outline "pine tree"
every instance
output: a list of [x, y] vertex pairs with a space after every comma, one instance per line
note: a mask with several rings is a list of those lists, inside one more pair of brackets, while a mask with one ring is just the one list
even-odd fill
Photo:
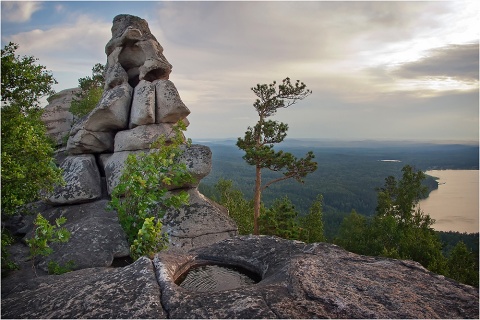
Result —
[[[297, 80], [295, 84], [291, 83], [289, 78], [285, 78], [277, 88], [275, 80], [272, 84], [257, 84], [257, 86], [251, 89], [257, 97], [254, 106], [259, 116], [259, 120], [253, 128], [249, 127], [245, 134], [244, 138], [238, 138], [237, 146], [246, 152], [243, 158], [249, 165], [254, 165], [256, 170], [255, 181], [254, 208], [254, 234], [259, 234], [259, 220], [261, 204], [261, 198], [262, 192], [272, 184], [284, 180], [292, 178], [302, 183], [304, 177], [317, 169], [317, 163], [313, 161], [314, 155], [312, 151], [308, 152], [305, 158], [297, 159], [293, 154], [281, 151], [275, 152], [273, 149], [274, 145], [282, 142], [287, 135], [288, 125], [284, 123], [267, 119], [275, 114], [278, 109], [282, 108], [286, 108], [307, 97], [311, 92], [304, 83]], [[266, 169], [277, 172], [282, 172], [283, 176], [269, 181], [262, 185], [262, 169]]]

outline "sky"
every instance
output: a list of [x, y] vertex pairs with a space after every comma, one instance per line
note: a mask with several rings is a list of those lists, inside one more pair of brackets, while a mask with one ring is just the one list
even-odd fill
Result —
[[248, 126], [254, 126], [258, 117], [253, 106], [256, 97], [250, 88], [259, 84], [278, 82], [287, 77], [304, 82], [313, 94], [287, 109], [280, 109], [272, 119], [289, 124], [288, 138], [301, 138], [353, 140], [392, 140], [479, 141], [479, 48], [480, 8], [478, 0], [427, 1], [382, 1], [262, 1], [192, 1], [103, 1], [47, 1], [43, 2], [1, 1], [1, 48], [10, 42], [19, 44], [18, 54], [36, 57], [54, 76], [59, 83], [53, 87], [57, 91], [78, 86], [78, 79], [90, 75], [94, 63], [106, 63], [105, 44], [110, 40], [112, 20], [117, 14], [132, 14], [147, 20], [151, 31], [164, 49], [164, 55], [173, 66], [170, 79], [176, 86], [183, 101], [191, 111], [187, 136], [194, 139], [233, 138], [243, 136]]

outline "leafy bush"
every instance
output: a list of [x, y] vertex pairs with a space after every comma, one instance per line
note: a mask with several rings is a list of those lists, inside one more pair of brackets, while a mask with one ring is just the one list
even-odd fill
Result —
[[51, 274], [59, 275], [72, 271], [75, 266], [75, 262], [72, 260], [70, 260], [64, 265], [63, 266], [53, 260], [50, 260], [48, 264], [48, 273]]
[[166, 234], [161, 232], [162, 226], [161, 220], [154, 222], [155, 218], [151, 217], [149, 218], [145, 218], [142, 227], [138, 232], [137, 237], [133, 242], [130, 248], [131, 253], [131, 257], [136, 260], [142, 256], [147, 254], [151, 259], [155, 253], [160, 251], [166, 248], [168, 244], [168, 238]]
[[[126, 234], [131, 246], [132, 258], [137, 258], [143, 255], [151, 256], [157, 248], [163, 248], [166, 240], [165, 236], [159, 234], [161, 227], [161, 220], [168, 208], [173, 207], [177, 208], [188, 203], [189, 197], [187, 192], [183, 191], [173, 193], [168, 191], [169, 187], [180, 186], [193, 180], [184, 163], [179, 163], [178, 159], [183, 152], [181, 146], [185, 143], [182, 131], [186, 129], [183, 122], [179, 122], [172, 128], [172, 134], [162, 136], [151, 146], [152, 150], [148, 153], [130, 154], [127, 159], [119, 183], [113, 190], [109, 208], [117, 211], [120, 223]], [[154, 216], [159, 220], [153, 224]], [[189, 146], [192, 142], [188, 141], [185, 145]], [[154, 244], [157, 240], [158, 244]]]
[[1, 188], [2, 192], [1, 203], [2, 216], [15, 214], [18, 207], [40, 198], [40, 192], [53, 190], [54, 185], [62, 181], [61, 170], [55, 166], [53, 159], [54, 148], [52, 143], [46, 134], [46, 128], [40, 118], [43, 111], [40, 107], [40, 97], [53, 94], [52, 85], [57, 83], [50, 72], [46, 71], [45, 67], [36, 63], [37, 59], [31, 56], [20, 57], [14, 54], [19, 45], [9, 43], [1, 52], [1, 100], [2, 104], [1, 113]]
[[60, 217], [55, 220], [55, 225], [50, 224], [48, 220], [44, 218], [41, 214], [38, 214], [34, 222], [34, 234], [32, 238], [26, 240], [27, 244], [30, 248], [30, 256], [32, 259], [32, 265], [35, 269], [35, 258], [38, 256], [46, 256], [50, 255], [54, 251], [48, 244], [55, 242], [67, 242], [70, 237], [70, 232], [65, 228], [60, 226], [67, 221], [65, 217]]
[[2, 230], [1, 235], [1, 266], [2, 272], [5, 271], [18, 269], [18, 266], [12, 261], [10, 257], [10, 253], [8, 251], [8, 247], [14, 242], [14, 238], [9, 234], [7, 230]]

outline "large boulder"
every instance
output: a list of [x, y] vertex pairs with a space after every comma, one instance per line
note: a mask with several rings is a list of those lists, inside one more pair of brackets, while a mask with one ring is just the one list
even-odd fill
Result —
[[[152, 143], [158, 140], [161, 136], [165, 137], [168, 143], [174, 135], [173, 124], [167, 123], [162, 123], [160, 124], [154, 124], [138, 126], [132, 129], [120, 131], [115, 135], [114, 152], [142, 150], [151, 148]], [[185, 140], [184, 135], [182, 140]]]
[[152, 262], [148, 258], [142, 257], [133, 264], [123, 268], [93, 268], [76, 271], [57, 276], [47, 276], [36, 278], [25, 285], [18, 285], [8, 292], [2, 292], [2, 303], [1, 314], [2, 318], [31, 318], [46, 319], [65, 318], [69, 319], [82, 318], [100, 319], [104, 318], [123, 319], [131, 318], [140, 319], [150, 318], [159, 319], [166, 319], [167, 315], [162, 308], [160, 298], [160, 290], [155, 278]]
[[135, 88], [133, 98], [130, 117], [129, 128], [133, 128], [137, 126], [151, 124], [155, 123], [155, 87], [152, 82], [142, 80]]
[[[479, 318], [478, 290], [430, 272], [416, 262], [363, 256], [348, 252], [332, 244], [320, 243], [309, 244], [272, 237], [260, 236], [243, 236], [229, 239], [213, 245], [196, 249], [184, 254], [177, 252], [162, 252], [156, 255], [154, 262], [158, 280], [162, 291], [162, 305], [171, 318], [288, 318], [292, 319], [339, 318]], [[242, 267], [258, 274], [261, 278], [260, 283], [231, 290], [211, 292], [195, 292], [180, 287], [174, 283], [189, 267], [206, 261]]]
[[[53, 250], [52, 254], [46, 257], [41, 257], [37, 258], [38, 263], [37, 267], [44, 271], [48, 271], [48, 261], [53, 260], [63, 265], [72, 259], [75, 264], [74, 269], [82, 269], [96, 267], [106, 267], [111, 266], [114, 258], [128, 257], [130, 253], [126, 235], [119, 223], [116, 211], [107, 210], [108, 200], [99, 200], [83, 204], [48, 208], [40, 212], [44, 217], [52, 223], [59, 217], [64, 217], [68, 220], [63, 226], [71, 232], [70, 240], [65, 243], [53, 243], [50, 245]], [[33, 234], [33, 228], [32, 224], [27, 224], [22, 231], [26, 233], [25, 239], [31, 238]]]
[[47, 135], [53, 139], [57, 146], [65, 145], [71, 128], [73, 124], [74, 118], [73, 114], [69, 110], [72, 102], [81, 89], [79, 88], [74, 88], [70, 89], [66, 89], [55, 94], [48, 99], [49, 104], [44, 109], [41, 118], [47, 129]]
[[66, 151], [71, 155], [92, 153], [109, 152], [113, 151], [114, 147], [114, 132], [96, 132], [83, 129], [76, 130], [74, 134], [71, 133], [70, 139], [68, 139]]
[[84, 123], [84, 129], [91, 131], [114, 131], [127, 129], [130, 112], [130, 106], [132, 97], [133, 89], [128, 83], [124, 83], [111, 89], [105, 90], [98, 105], [91, 111]]
[[175, 123], [186, 118], [190, 114], [190, 110], [186, 106], [181, 99], [177, 90], [174, 84], [169, 80], [159, 80], [155, 82], [156, 102], [156, 114], [155, 118], [156, 123], [160, 123], [164, 122], [169, 123]]
[[63, 171], [63, 178], [65, 182], [65, 185], [55, 187], [52, 195], [46, 201], [52, 204], [59, 205], [73, 204], [92, 201], [100, 198], [102, 195], [100, 174], [96, 162], [95, 156], [90, 154], [85, 155], [69, 156], [61, 163], [60, 167]]
[[193, 248], [207, 246], [220, 241], [237, 235], [237, 227], [234, 221], [228, 215], [228, 210], [224, 207], [207, 198], [200, 193], [197, 188], [187, 189], [189, 196], [189, 204], [178, 209], [172, 208], [168, 210], [163, 218], [164, 230], [169, 236], [169, 247], [187, 251]]
[[[160, 79], [168, 79], [172, 69], [172, 65], [167, 60], [163, 54], [163, 49], [156, 39], [151, 33], [148, 24], [145, 20], [135, 16], [129, 15], [118, 15], [113, 19], [112, 33], [112, 37], [105, 47], [105, 52], [109, 57], [118, 48], [122, 48], [119, 52], [117, 60], [128, 75], [130, 86], [135, 87], [142, 80], [152, 81]], [[107, 64], [107, 70], [111, 67]], [[115, 62], [114, 58], [111, 62]]]

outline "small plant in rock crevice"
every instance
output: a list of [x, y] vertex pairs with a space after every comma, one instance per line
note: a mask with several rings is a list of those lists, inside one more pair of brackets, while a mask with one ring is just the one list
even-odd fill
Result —
[[50, 260], [48, 264], [48, 273], [51, 274], [59, 275], [72, 271], [75, 266], [75, 262], [72, 260], [67, 261], [67, 263], [63, 265], [61, 265], [57, 262], [53, 260]]
[[34, 222], [34, 233], [32, 238], [25, 240], [30, 249], [30, 257], [32, 260], [32, 267], [36, 275], [35, 262], [36, 257], [41, 256], [48, 256], [54, 251], [49, 245], [50, 243], [59, 242], [63, 243], [69, 241], [70, 237], [70, 232], [65, 228], [61, 226], [68, 220], [64, 217], [57, 218], [54, 225], [50, 224], [48, 220], [44, 218], [41, 214], [38, 214]]
[[130, 154], [125, 162], [125, 166], [118, 184], [113, 190], [109, 208], [117, 211], [120, 223], [127, 236], [130, 246], [131, 256], [135, 260], [144, 255], [150, 257], [157, 252], [166, 247], [169, 237], [161, 232], [162, 226], [161, 220], [169, 207], [178, 208], [182, 205], [187, 205], [190, 197], [186, 191], [168, 192], [176, 186], [181, 186], [194, 181], [185, 164], [179, 162], [179, 158], [184, 151], [181, 145], [191, 146], [191, 140], [185, 141], [183, 133], [186, 129], [185, 123], [179, 121], [168, 135], [163, 135], [151, 145], [151, 151], [147, 153]]

